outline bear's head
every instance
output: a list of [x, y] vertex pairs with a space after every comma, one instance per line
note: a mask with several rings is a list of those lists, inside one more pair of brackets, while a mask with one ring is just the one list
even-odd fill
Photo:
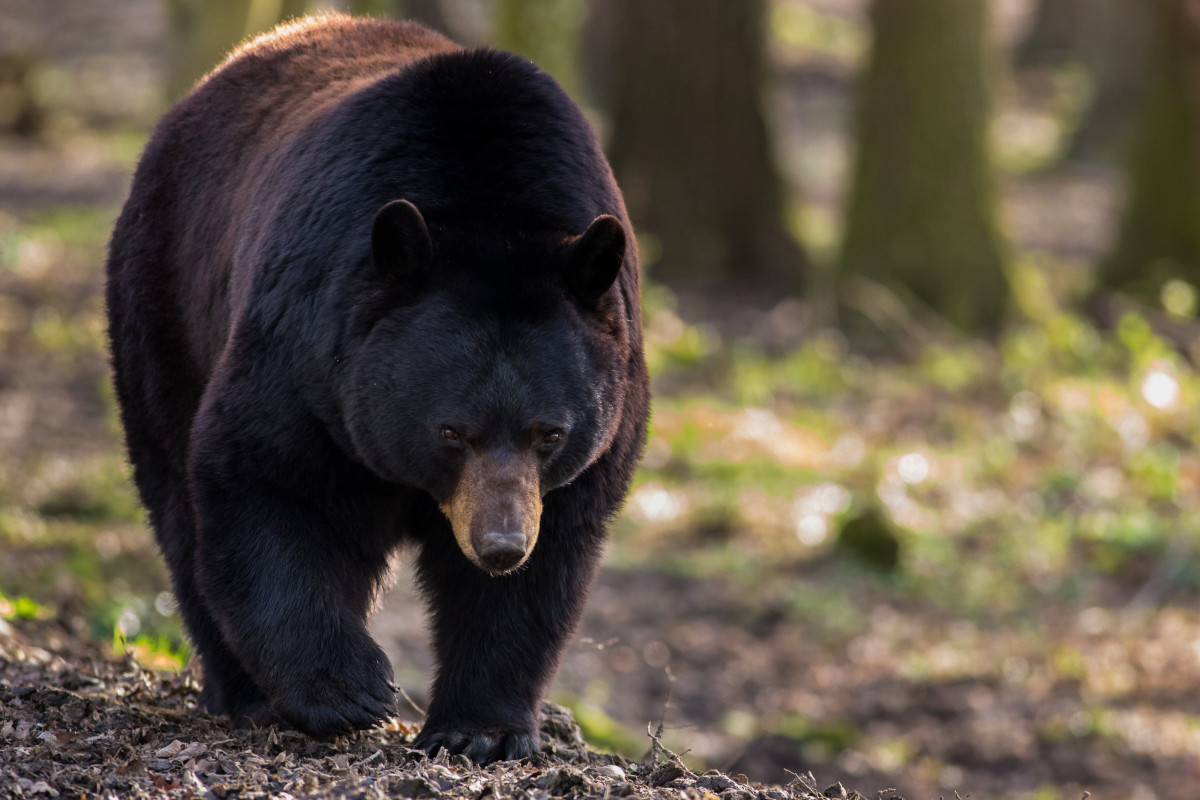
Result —
[[448, 519], [462, 553], [478, 567], [497, 575], [517, 568], [528, 558], [538, 539], [543, 497], [579, 476], [612, 442], [623, 404], [631, 334], [627, 302], [615, 286], [626, 257], [626, 232], [618, 218], [601, 214], [581, 232], [521, 233], [503, 225], [429, 225], [415, 205], [401, 199], [385, 205], [375, 217], [371, 237], [373, 298], [361, 304], [355, 324], [361, 334], [342, 388], [342, 411], [357, 457], [383, 479], [429, 492]]

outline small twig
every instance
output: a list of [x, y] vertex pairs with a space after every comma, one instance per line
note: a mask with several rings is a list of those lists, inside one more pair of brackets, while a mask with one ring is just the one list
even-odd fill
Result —
[[651, 733], [651, 724], [648, 721], [646, 731], [651, 740], [651, 744], [650, 749], [643, 758], [643, 762], [658, 763], [658, 756], [661, 751], [666, 749], [661, 746], [661, 736], [663, 731], [663, 727], [660, 721], [657, 733]]
[[815, 777], [810, 770], [806, 775], [801, 775], [791, 770], [785, 769], [784, 771], [793, 776], [794, 782], [799, 784], [801, 788], [815, 796], [820, 796], [820, 792], [817, 786]]
[[397, 684], [393, 684], [393, 689], [404, 698], [405, 701], [424, 718], [427, 715], [426, 711], [417, 704], [415, 702], [404, 689], [403, 687]]
[[893, 285], [888, 285], [860, 276], [850, 276], [841, 281], [838, 292], [841, 303], [870, 320], [880, 331], [884, 332], [905, 356], [916, 357], [931, 344], [960, 341], [962, 336], [934, 310], [911, 293]]
[[374, 760], [382, 755], [382, 749], [375, 751], [373, 754], [351, 766], [355, 768], [358, 768], [363, 766]]
[[[659, 754], [665, 754], [668, 760], [674, 763], [687, 773], [691, 774], [691, 770], [683, 763], [681, 754], [677, 754], [662, 744], [661, 739], [664, 729], [661, 723], [653, 734], [650, 727], [652, 723], [648, 723], [646, 731], [652, 741], [651, 748], [649, 755], [650, 759], [653, 763], [657, 763]], [[683, 751], [682, 755], [686, 755], [691, 749]]]
[[675, 678], [669, 667], [664, 667], [668, 680], [668, 691], [656, 733], [651, 733], [650, 727], [653, 723], [648, 721], [647, 728], [647, 735], [652, 739], [651, 749], [643, 756], [642, 761], [647, 762], [657, 763], [659, 753], [665, 752], [678, 761], [679, 757], [661, 745], [661, 737], [665, 727], [665, 721], [672, 697], [675, 682]]
[[676, 680], [668, 665], [664, 667], [665, 673], [668, 679], [668, 691], [666, 699], [663, 706], [663, 710], [659, 725], [660, 736], [664, 728], [667, 712], [673, 698], [673, 692]]

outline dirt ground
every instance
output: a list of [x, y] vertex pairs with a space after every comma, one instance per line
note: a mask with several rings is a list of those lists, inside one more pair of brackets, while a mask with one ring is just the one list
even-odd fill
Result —
[[196, 684], [190, 673], [168, 675], [144, 670], [131, 658], [118, 660], [62, 625], [25, 622], [16, 627], [0, 620], [0, 795], [16, 798], [99, 797], [107, 798], [382, 798], [386, 797], [449, 798], [517, 797], [532, 800], [626, 797], [698, 800], [796, 800], [849, 796], [839, 784], [819, 794], [811, 776], [796, 776], [784, 787], [768, 787], [712, 771], [699, 775], [649, 737], [647, 755], [641, 762], [589, 751], [567, 709], [548, 704], [543, 708], [542, 751], [528, 759], [479, 768], [460, 756], [431, 758], [408, 747], [418, 728], [400, 723], [322, 743], [295, 732], [270, 729], [234, 730], [198, 711]]
[[[1200, 611], [1156, 610], [1049, 612], [1020, 627], [989, 629], [927, 609], [873, 605], [866, 632], [842, 642], [823, 641], [784, 610], [770, 589], [756, 596], [725, 582], [610, 570], [601, 575], [580, 633], [556, 680], [557, 691], [586, 696], [598, 680], [606, 683], [600, 697], [607, 712], [633, 731], [665, 719], [670, 744], [689, 751], [684, 760], [772, 782], [787, 782], [790, 771], [812, 771], [821, 785], [839, 780], [870, 789], [893, 787], [910, 799], [969, 794], [974, 797], [1039, 797], [1039, 787], [1056, 786], [1060, 797], [1164, 798], [1195, 799], [1200, 773], [1193, 749], [1197, 732], [1191, 719], [1200, 709], [1193, 689], [1199, 677]], [[375, 634], [397, 664], [428, 666], [428, 652], [410, 586], [400, 585], [376, 623]], [[812, 728], [800, 736], [746, 735], [739, 723], [790, 713], [809, 719]], [[1043, 641], [1055, 641], [1061, 654], [1084, 653], [1083, 675], [1066, 681], [1046, 662]], [[1114, 694], [1112, 723], [1121, 734], [1093, 725], [1090, 701], [1098, 694]], [[835, 754], [829, 748], [841, 731], [854, 731], [852, 747]], [[819, 584], [833, 576], [796, 575]], [[930, 663], [926, 675], [913, 666], [918, 659]], [[418, 681], [413, 699], [425, 702]]]

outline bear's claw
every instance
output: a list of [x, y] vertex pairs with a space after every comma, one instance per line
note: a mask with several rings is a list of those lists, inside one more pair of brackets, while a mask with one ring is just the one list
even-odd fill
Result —
[[362, 657], [351, 662], [357, 666], [340, 670], [324, 669], [297, 679], [290, 691], [272, 701], [272, 705], [281, 717], [301, 731], [317, 739], [370, 728], [396, 714], [395, 694], [392, 690], [391, 668], [381, 651], [371, 653], [372, 647]]
[[451, 754], [462, 754], [477, 764], [486, 764], [495, 761], [508, 761], [526, 758], [538, 750], [537, 735], [529, 732], [488, 732], [436, 731], [424, 728], [414, 742], [414, 747], [434, 756], [443, 748]]
[[395, 706], [363, 693], [354, 696], [320, 703], [291, 703], [281, 710], [281, 716], [298, 729], [315, 738], [320, 739], [373, 727], [395, 714]]

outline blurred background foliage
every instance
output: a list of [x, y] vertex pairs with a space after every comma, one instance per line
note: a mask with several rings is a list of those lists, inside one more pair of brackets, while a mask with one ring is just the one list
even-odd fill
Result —
[[[351, 0], [0, 0], [0, 617], [55, 616], [166, 667], [188, 657], [166, 578], [129, 481], [109, 383], [100, 290], [105, 242], [154, 119], [239, 41], [296, 14], [327, 8], [417, 18], [467, 44], [494, 44], [532, 57], [578, 97], [602, 136], [636, 224], [647, 277], [644, 312], [656, 407], [646, 460], [616, 534], [579, 653], [569, 656], [558, 689], [599, 744], [636, 752], [645, 720], [666, 716], [671, 744], [702, 763], [784, 781], [783, 768], [861, 775], [924, 797], [961, 787], [977, 796], [1048, 797], [1105, 784], [1124, 797], [1192, 797], [1200, 779], [1200, 614], [1200, 373], [1200, 8], [1188, 0]], [[379, 629], [410, 642], [390, 606]], [[422, 681], [397, 653], [401, 681]]]

